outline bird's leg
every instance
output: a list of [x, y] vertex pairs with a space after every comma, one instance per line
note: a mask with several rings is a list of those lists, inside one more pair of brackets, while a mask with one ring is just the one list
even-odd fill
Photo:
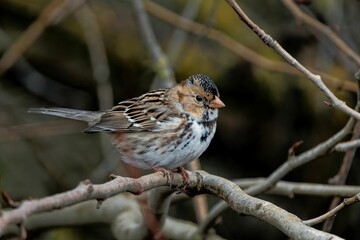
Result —
[[171, 185], [171, 181], [173, 178], [173, 173], [180, 173], [183, 178], [183, 184], [179, 187], [182, 189], [184, 189], [188, 187], [190, 183], [190, 178], [188, 172], [181, 166], [172, 171], [164, 168], [163, 167], [159, 167], [151, 166], [149, 163], [148, 165], [156, 172], [161, 172], [165, 178], [166, 178], [170, 188], [172, 187]]
[[184, 189], [188, 187], [190, 183], [190, 178], [188, 172], [184, 169], [185, 168], [181, 166], [179, 167], [175, 170], [175, 172], [180, 173], [183, 178], [183, 186], [182, 184], [181, 189]]
[[151, 166], [152, 169], [156, 172], [161, 172], [166, 179], [167, 179], [167, 182], [170, 186], [171, 189], [171, 181], [173, 178], [173, 172], [167, 169], [161, 167], [157, 167]]

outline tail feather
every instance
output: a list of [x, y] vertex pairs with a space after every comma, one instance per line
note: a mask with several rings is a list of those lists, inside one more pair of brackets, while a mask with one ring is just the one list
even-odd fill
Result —
[[89, 111], [72, 109], [64, 108], [31, 108], [27, 110], [29, 113], [33, 113], [51, 115], [65, 118], [77, 120], [84, 121], [92, 125], [100, 121], [100, 119], [104, 112], [98, 111]]

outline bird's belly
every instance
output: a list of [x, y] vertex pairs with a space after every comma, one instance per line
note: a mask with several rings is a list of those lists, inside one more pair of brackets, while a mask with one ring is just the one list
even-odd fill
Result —
[[189, 131], [176, 132], [163, 134], [155, 133], [148, 133], [124, 134], [123, 138], [120, 142], [115, 136], [114, 142], [122, 155], [122, 160], [133, 166], [145, 169], [162, 167], [171, 170], [183, 165], [199, 157], [208, 147], [215, 133], [215, 126], [211, 128], [205, 128], [194, 123], [191, 127]]

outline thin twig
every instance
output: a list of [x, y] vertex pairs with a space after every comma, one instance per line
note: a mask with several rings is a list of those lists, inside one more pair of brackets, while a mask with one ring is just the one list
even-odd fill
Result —
[[360, 113], [351, 108], [346, 105], [346, 103], [338, 99], [328, 88], [323, 82], [320, 75], [316, 75], [310, 71], [305, 67], [301, 64], [293, 57], [276, 41], [268, 34], [257, 25], [247, 16], [236, 2], [235, 0], [226, 0], [228, 3], [234, 10], [242, 21], [261, 39], [264, 43], [270, 47], [277, 53], [287, 62], [298, 70], [314, 84], [317, 88], [321, 90], [324, 94], [331, 102], [331, 106], [359, 120], [360, 120]]
[[327, 38], [328, 39], [334, 43], [334, 45], [338, 47], [338, 49], [359, 66], [360, 66], [360, 56], [355, 53], [333, 30], [329, 27], [301, 11], [301, 10], [296, 4], [293, 0], [281, 0], [282, 2], [295, 17], [303, 23], [316, 30], [317, 34], [319, 32], [326, 36]]
[[[329, 180], [330, 183], [337, 185], [344, 185], [346, 182], [347, 177], [351, 167], [357, 148], [352, 148], [347, 150], [343, 158], [343, 159], [342, 163], [338, 172], [334, 177]], [[352, 133], [351, 141], [357, 140], [360, 136], [360, 121], [357, 121], [357, 122], [353, 130], [353, 135]], [[325, 231], [329, 232], [331, 229], [333, 225], [335, 218], [336, 217], [332, 217], [332, 218], [327, 219], [323, 225], [322, 229]], [[341, 199], [340, 197], [334, 197], [331, 202], [329, 209], [331, 209], [335, 207], [340, 203]], [[360, 79], [357, 79], [358, 86], [357, 101], [357, 105], [359, 105], [360, 103]]]
[[[299, 182], [279, 181], [268, 191], [264, 193], [267, 194], [279, 195], [287, 197], [292, 198], [296, 195], [300, 195], [324, 197], [331, 197], [335, 196], [346, 197], [350, 197], [355, 195], [360, 192], [360, 186], [351, 185], [338, 185], [322, 184]], [[245, 189], [255, 185], [257, 185], [266, 181], [266, 178], [244, 178], [240, 179], [231, 180], [234, 182], [242, 189]], [[181, 201], [189, 197], [184, 194], [177, 194], [172, 196], [172, 202], [176, 202]]]
[[[307, 183], [294, 182], [284, 181], [278, 181], [270, 190], [265, 193], [282, 195], [292, 197], [296, 195], [304, 195], [319, 196], [324, 197], [335, 196], [348, 197], [356, 195], [360, 190], [360, 186], [338, 185], [325, 184]], [[240, 187], [245, 189], [250, 187], [256, 185], [266, 182], [267, 178], [256, 178], [254, 179], [242, 179], [234, 180]]]
[[[77, 18], [82, 27], [89, 53], [91, 64], [92, 69], [93, 77], [96, 83], [97, 95], [99, 109], [103, 110], [110, 109], [113, 105], [113, 91], [111, 82], [109, 78], [110, 74], [110, 70], [108, 62], [106, 53], [105, 44], [101, 35], [100, 29], [96, 18], [88, 4], [84, 4], [76, 13]], [[100, 136], [102, 152], [103, 156], [105, 156], [110, 152], [112, 148], [109, 139], [109, 135], [101, 134]]]
[[[240, 57], [246, 61], [250, 62], [253, 66], [257, 66], [266, 70], [289, 74], [299, 76], [303, 75], [298, 71], [287, 64], [282, 62], [271, 60], [248, 48], [224, 33], [218, 30], [209, 27], [205, 25], [188, 20], [173, 12], [151, 1], [146, 1], [145, 4], [147, 11], [156, 17], [166, 22], [184, 30], [192, 33], [196, 35], [203, 36], [219, 44]], [[323, 76], [325, 82], [336, 89], [340, 89], [348, 91], [356, 92], [357, 88], [356, 84], [348, 80], [340, 80], [323, 72], [309, 68], [313, 72], [322, 76]]]
[[86, 43], [88, 47], [89, 54], [92, 67], [93, 77], [96, 82], [97, 88], [97, 95], [99, 104], [99, 108], [104, 110], [113, 107], [113, 91], [111, 83], [109, 78], [110, 74], [110, 70], [108, 62], [106, 53], [105, 44], [102, 38], [100, 29], [96, 18], [88, 4], [84, 4], [76, 13], [77, 18], [82, 27], [84, 34]]
[[[245, 189], [245, 193], [246, 192], [251, 195], [257, 195], [271, 189], [277, 182], [294, 169], [322, 156], [331, 150], [334, 145], [340, 141], [351, 132], [355, 122], [354, 118], [350, 118], [346, 125], [337, 133], [333, 136], [322, 143], [309, 150], [304, 152], [297, 156], [295, 156], [278, 167], [265, 181]], [[221, 213], [229, 207], [223, 202], [219, 202], [211, 209], [205, 221], [200, 224], [199, 229], [200, 232], [205, 232], [211, 227], [213, 223]]]
[[[187, 37], [187, 32], [186, 32], [180, 28], [177, 28], [173, 33], [170, 41], [169, 46], [167, 49], [167, 53], [172, 66], [176, 66], [179, 59], [179, 54], [180, 54]], [[191, 20], [193, 20], [196, 15], [197, 15], [198, 10], [200, 7], [202, 0], [194, 0], [190, 1], [187, 1], [187, 3], [181, 15], [184, 19]]]
[[304, 221], [302, 222], [305, 224], [309, 226], [312, 226], [330, 219], [334, 218], [338, 212], [344, 208], [360, 201], [360, 193], [358, 193], [358, 194], [350, 198], [345, 199], [338, 205], [326, 213], [318, 217]]
[[[341, 166], [338, 173], [332, 178], [331, 183], [334, 184], [341, 185], [345, 184], [347, 176], [349, 172], [351, 166], [357, 149], [356, 148], [352, 148], [347, 151], [344, 156], [342, 165]], [[355, 140], [359, 138], [360, 136], [360, 121], [358, 121], [355, 126], [353, 132], [353, 136], [352, 134], [351, 140]]]

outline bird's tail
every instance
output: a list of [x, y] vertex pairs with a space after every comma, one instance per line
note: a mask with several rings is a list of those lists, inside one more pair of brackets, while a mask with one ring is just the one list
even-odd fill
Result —
[[51, 115], [65, 118], [83, 121], [87, 122], [90, 126], [100, 121], [100, 119], [104, 112], [98, 111], [89, 111], [72, 109], [64, 108], [32, 108], [28, 109], [28, 113], [33, 113]]

